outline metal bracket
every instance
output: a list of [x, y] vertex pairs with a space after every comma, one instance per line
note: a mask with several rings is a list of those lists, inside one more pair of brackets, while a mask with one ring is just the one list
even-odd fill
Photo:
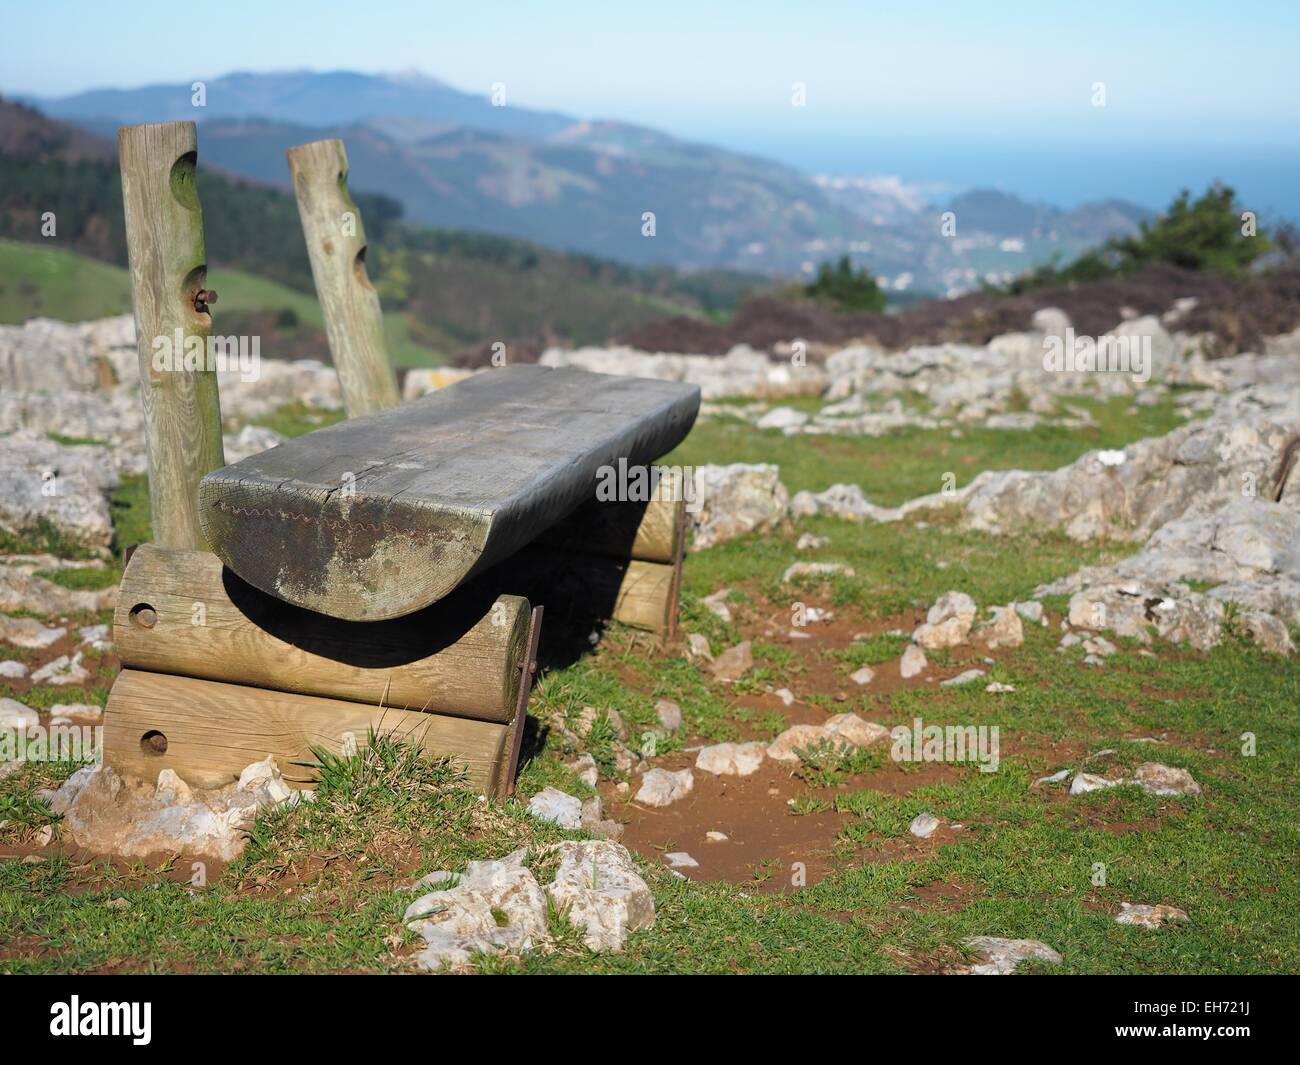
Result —
[[507, 756], [502, 766], [497, 788], [498, 796], [504, 798], [513, 796], [531, 688], [538, 669], [537, 656], [544, 606], [534, 606], [530, 619], [525, 654], [520, 664], [521, 676], [515, 714], [506, 741], [508, 748]]

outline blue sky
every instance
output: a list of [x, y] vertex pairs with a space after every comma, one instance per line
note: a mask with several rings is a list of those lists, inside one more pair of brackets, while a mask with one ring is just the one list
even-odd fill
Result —
[[[911, 0], [887, 4], [822, 0], [730, 3], [511, 2], [263, 2], [90, 4], [50, 0], [4, 11], [0, 53], [0, 91], [60, 95], [86, 88], [202, 79], [239, 69], [418, 70], [474, 92], [504, 81], [514, 104], [649, 124], [680, 135], [762, 152], [806, 168], [898, 172], [890, 163], [923, 145], [1069, 145], [1076, 155], [1091, 146], [1140, 145], [1174, 160], [1201, 154], [1211, 169], [1238, 147], [1264, 152], [1282, 166], [1300, 141], [1300, 4], [1276, 2], [1053, 2], [980, 4]], [[807, 84], [807, 107], [790, 106], [791, 84]], [[1105, 82], [1106, 107], [1092, 107], [1092, 86]]]

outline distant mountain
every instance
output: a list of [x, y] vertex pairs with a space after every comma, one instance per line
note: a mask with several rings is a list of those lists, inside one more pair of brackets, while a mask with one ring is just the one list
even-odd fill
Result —
[[[401, 222], [401, 206], [389, 198], [357, 192], [370, 244], [366, 265], [385, 309], [391, 357], [403, 366], [425, 363], [494, 341], [506, 341], [513, 351], [536, 350], [544, 343], [600, 343], [613, 333], [678, 314], [724, 314], [764, 281], [761, 277], [716, 271], [639, 270], [613, 261], [568, 254], [516, 239], [473, 232], [422, 227]], [[0, 319], [20, 320], [34, 314], [128, 312], [129, 288], [124, 285], [126, 254], [120, 178], [113, 143], [0, 98], [0, 241], [14, 241], [0, 248]], [[291, 195], [270, 185], [231, 176], [204, 156], [198, 181], [212, 285], [224, 294], [217, 317], [225, 331], [261, 335], [266, 353], [271, 355], [326, 354], [297, 207]], [[42, 221], [48, 211], [58, 220], [56, 233], [45, 235]], [[203, 146], [222, 143], [204, 127]], [[88, 258], [113, 265], [107, 272]]]
[[309, 140], [341, 136], [348, 148], [353, 189], [383, 194], [400, 202], [408, 219], [430, 225], [487, 231], [636, 265], [728, 269], [785, 277], [809, 275], [821, 261], [847, 254], [897, 292], [953, 293], [1018, 273], [1053, 258], [1067, 260], [1111, 236], [1133, 231], [1146, 212], [1126, 204], [1097, 204], [1067, 212], [989, 190], [970, 192], [957, 199], [958, 240], [940, 233], [940, 210], [914, 187], [888, 177], [813, 177], [779, 163], [677, 138], [654, 129], [613, 121], [590, 121], [516, 106], [493, 106], [487, 91], [473, 95], [420, 75], [367, 75], [344, 71], [229, 75], [206, 82], [206, 106], [193, 107], [191, 85], [155, 85], [129, 90], [98, 90], [33, 102], [48, 113], [107, 136], [120, 124], [187, 118], [201, 122], [201, 162], [280, 187], [289, 184], [284, 149]]
[[254, 117], [307, 126], [348, 124], [385, 116], [467, 126], [538, 139], [552, 135], [574, 124], [570, 116], [514, 107], [506, 97], [506, 106], [492, 106], [486, 85], [482, 94], [467, 93], [419, 74], [369, 75], [345, 71], [323, 73], [297, 71], [277, 73], [236, 72], [204, 82], [205, 106], [195, 108], [191, 84], [158, 84], [132, 89], [96, 89], [60, 98], [21, 98], [54, 117], [80, 121], [99, 119], [125, 124], [181, 120], [241, 119]]

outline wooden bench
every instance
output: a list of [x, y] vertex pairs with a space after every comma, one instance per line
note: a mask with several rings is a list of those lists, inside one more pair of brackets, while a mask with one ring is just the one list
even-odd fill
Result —
[[176, 335], [206, 343], [212, 324], [200, 207], [195, 186], [197, 139], [192, 122], [120, 129], [119, 146], [148, 450], [153, 541], [128, 555], [113, 628], [122, 668], [105, 713], [104, 756], [121, 770], [149, 778], [168, 767], [196, 786], [215, 786], [235, 780], [247, 764], [274, 754], [287, 781], [312, 787], [318, 749], [343, 753], [391, 731], [462, 764], [470, 784], [491, 795], [512, 793], [545, 605], [577, 627], [590, 612], [666, 635], [675, 627], [684, 535], [683, 480], [674, 474], [653, 499], [601, 502], [594, 491], [603, 468], [649, 463], [681, 442], [698, 413], [699, 390], [679, 384], [525, 366], [500, 367], [401, 407], [385, 351], [378, 299], [365, 274], [366, 235], [346, 187], [347, 157], [336, 140], [290, 150], [290, 169], [348, 419], [227, 467], [223, 459], [216, 375], [205, 365], [157, 366], [153, 338]]
[[401, 616], [433, 604], [463, 583], [510, 556], [585, 503], [595, 500], [600, 469], [616, 469], [619, 461], [645, 466], [677, 445], [692, 426], [699, 407], [699, 388], [677, 383], [518, 364], [488, 371], [412, 402], [316, 431], [206, 475], [199, 486], [201, 524], [211, 548], [232, 570], [253, 585], [288, 602], [347, 620], [377, 620]]

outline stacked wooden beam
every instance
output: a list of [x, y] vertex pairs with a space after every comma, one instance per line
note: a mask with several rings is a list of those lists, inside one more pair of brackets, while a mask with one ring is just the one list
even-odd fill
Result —
[[228, 784], [250, 763], [274, 754], [287, 781], [309, 787], [316, 781], [317, 751], [346, 752], [390, 731], [461, 763], [474, 787], [499, 796], [512, 792], [544, 605], [570, 625], [607, 617], [667, 635], [675, 627], [684, 530], [681, 474], [666, 476], [653, 497], [598, 503], [594, 483], [616, 463], [646, 464], [681, 441], [698, 411], [699, 391], [682, 385], [526, 367], [494, 371], [401, 408], [385, 352], [378, 300], [365, 275], [365, 232], [346, 188], [347, 160], [339, 141], [291, 149], [290, 168], [349, 421], [224, 467], [216, 379], [210, 367], [158, 362], [157, 337], [205, 340], [212, 333], [201, 216], [195, 185], [196, 141], [193, 123], [123, 128], [119, 141], [148, 448], [154, 541], [130, 555], [113, 626], [123, 669], [110, 694], [105, 720], [105, 756], [121, 770], [148, 778], [169, 767], [198, 787]]

